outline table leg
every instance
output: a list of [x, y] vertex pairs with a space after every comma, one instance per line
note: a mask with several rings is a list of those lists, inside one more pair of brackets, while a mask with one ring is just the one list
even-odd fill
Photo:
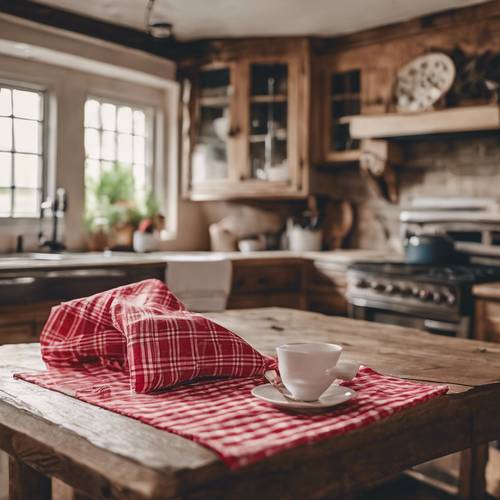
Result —
[[32, 468], [11, 457], [9, 460], [9, 496], [10, 500], [51, 500], [51, 479]]
[[486, 482], [485, 473], [488, 460], [488, 444], [484, 444], [465, 450], [461, 452], [460, 469], [459, 492], [458, 498], [466, 500], [484, 500], [486, 493]]

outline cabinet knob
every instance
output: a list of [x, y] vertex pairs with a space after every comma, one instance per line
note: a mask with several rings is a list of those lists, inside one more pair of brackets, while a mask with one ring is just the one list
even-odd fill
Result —
[[238, 126], [235, 126], [231, 127], [228, 133], [228, 137], [232, 137], [231, 138], [238, 136], [241, 132], [241, 128]]

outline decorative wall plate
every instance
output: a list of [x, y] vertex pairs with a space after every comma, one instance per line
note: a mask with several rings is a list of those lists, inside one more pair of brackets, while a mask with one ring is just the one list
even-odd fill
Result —
[[423, 111], [431, 108], [451, 87], [455, 78], [456, 70], [452, 59], [444, 53], [434, 52], [416, 58], [399, 70], [395, 90], [395, 95], [398, 112], [410, 112]]

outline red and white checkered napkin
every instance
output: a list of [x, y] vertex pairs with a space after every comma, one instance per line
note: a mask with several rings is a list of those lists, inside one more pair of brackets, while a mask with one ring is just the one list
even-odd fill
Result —
[[422, 384], [382, 375], [366, 367], [362, 368], [354, 380], [343, 384], [357, 391], [356, 397], [343, 405], [321, 413], [311, 414], [285, 412], [253, 397], [250, 390], [265, 381], [261, 377], [205, 381], [179, 387], [161, 393], [139, 394], [131, 392], [128, 374], [110, 370], [101, 366], [88, 370], [62, 369], [33, 374], [17, 374], [16, 377], [49, 389], [71, 394], [84, 401], [141, 421], [154, 427], [174, 433], [206, 446], [216, 452], [229, 468], [235, 469], [276, 454], [280, 451], [345, 433], [385, 418], [397, 412], [437, 397], [447, 392], [448, 386]]
[[246, 377], [261, 375], [275, 361], [258, 352], [239, 336], [200, 314], [190, 313], [164, 283], [157, 280], [147, 280], [68, 302], [53, 308], [41, 334], [41, 347], [42, 357], [46, 364], [53, 368], [87, 368], [91, 371], [100, 366], [127, 372], [130, 378], [130, 386], [134, 391], [142, 393], [170, 387], [180, 383], [209, 376]]

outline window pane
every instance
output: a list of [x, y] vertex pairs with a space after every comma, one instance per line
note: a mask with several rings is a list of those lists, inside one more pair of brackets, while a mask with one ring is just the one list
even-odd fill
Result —
[[11, 186], [12, 182], [11, 175], [12, 170], [11, 159], [12, 154], [8, 153], [0, 153], [0, 186], [6, 187], [7, 186]]
[[1, 88], [0, 91], [0, 115], [9, 116], [12, 114], [11, 95], [11, 89]]
[[34, 189], [16, 188], [14, 192], [14, 216], [23, 217], [23, 216], [30, 217], [37, 216], [39, 212], [40, 200], [40, 194], [38, 190]]
[[100, 124], [99, 115], [99, 102], [95, 100], [90, 99], [85, 102], [84, 120], [85, 126], [88, 127], [99, 128]]
[[19, 119], [14, 119], [14, 132], [15, 150], [20, 152], [35, 153], [41, 153], [41, 128], [39, 122]]
[[120, 107], [118, 111], [118, 131], [128, 133], [132, 133], [132, 111], [130, 107]]
[[12, 118], [6, 118], [0, 117], [0, 150], [9, 151], [12, 149]]
[[14, 154], [14, 164], [15, 168], [14, 175], [14, 183], [16, 187], [23, 187], [36, 188], [41, 187], [41, 176], [40, 159], [37, 155], [19, 154]]
[[101, 170], [110, 172], [109, 171], [113, 170], [114, 166], [114, 164], [113, 162], [103, 161], [101, 163]]
[[144, 136], [145, 134], [145, 114], [143, 111], [135, 110], [133, 114], [134, 128], [134, 134]]
[[138, 190], [144, 190], [146, 186], [146, 172], [145, 167], [144, 165], [140, 165], [134, 164], [133, 169], [134, 176], [135, 186]]
[[13, 89], [13, 116], [37, 120], [42, 120], [42, 102], [41, 95], [36, 92]]
[[103, 103], [101, 106], [101, 114], [102, 128], [107, 130], [114, 131], [116, 128], [116, 106], [112, 104], [108, 103]]
[[0, 216], [7, 217], [11, 215], [11, 189], [9, 188], [0, 188]]
[[100, 164], [99, 160], [95, 160], [87, 159], [85, 165], [86, 165], [85, 170], [86, 180], [89, 181], [97, 181], [99, 177], [100, 173]]
[[115, 145], [115, 141], [116, 135], [114, 132], [109, 132], [105, 131], [102, 135], [102, 147], [101, 158], [103, 159], [112, 161], [116, 159]]
[[122, 162], [128, 163], [132, 163], [132, 135], [120, 134], [118, 136], [118, 160]]
[[136, 136], [134, 136], [134, 161], [135, 163], [144, 164], [145, 162], [145, 141], [144, 137]]
[[87, 157], [98, 159], [100, 158], [100, 136], [98, 131], [93, 129], [85, 129], [85, 149]]

